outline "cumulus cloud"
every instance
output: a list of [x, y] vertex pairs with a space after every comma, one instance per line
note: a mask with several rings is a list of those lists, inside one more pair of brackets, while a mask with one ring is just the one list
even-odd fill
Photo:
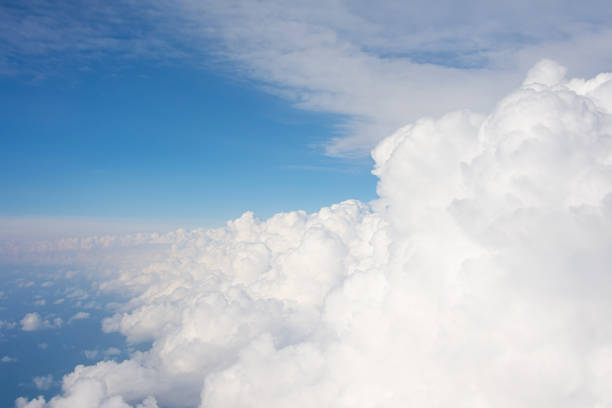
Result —
[[20, 322], [21, 324], [21, 329], [24, 331], [34, 331], [42, 329], [48, 329], [57, 328], [61, 327], [63, 323], [62, 319], [58, 317], [51, 320], [43, 320], [39, 313], [35, 312], [27, 313]]
[[123, 268], [105, 283], [104, 290], [128, 290], [134, 296], [102, 325], [105, 331], [122, 333], [130, 343], [152, 342], [148, 350], [135, 352], [123, 362], [105, 361], [78, 367], [63, 378], [62, 393], [49, 400], [18, 400], [18, 406], [167, 407], [406, 407], [501, 407], [531, 406], [546, 407], [605, 406], [612, 404], [612, 325], [610, 321], [612, 278], [608, 269], [612, 261], [612, 74], [601, 74], [592, 79], [566, 79], [564, 68], [546, 59], [530, 70], [522, 86], [499, 101], [487, 116], [459, 110], [436, 119], [423, 118], [402, 128], [380, 143], [373, 152], [379, 199], [369, 205], [350, 200], [307, 214], [301, 211], [278, 214], [263, 222], [249, 212], [219, 229], [176, 232], [169, 255], [142, 268]]
[[18, 398], [15, 402], [15, 408], [44, 408], [45, 406], [45, 400], [43, 396], [39, 396], [36, 398], [28, 401], [28, 400], [22, 397]]
[[5, 363], [9, 363], [16, 362], [17, 360], [17, 358], [4, 355], [0, 360], [0, 362]]
[[27, 331], [34, 331], [39, 329], [42, 325], [42, 320], [39, 314], [35, 312], [31, 313], [27, 313], [24, 317], [20, 322], [21, 324], [22, 330]]

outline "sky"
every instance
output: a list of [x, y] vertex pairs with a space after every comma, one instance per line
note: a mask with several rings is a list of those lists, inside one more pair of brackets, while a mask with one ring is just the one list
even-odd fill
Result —
[[300, 209], [311, 211], [349, 197], [368, 202], [375, 198], [376, 179], [370, 175], [369, 149], [397, 128], [423, 116], [438, 116], [455, 109], [487, 111], [499, 97], [519, 84], [526, 70], [544, 56], [565, 64], [575, 76], [591, 76], [609, 64], [610, 15], [604, 2], [593, 2], [592, 7], [578, 7], [572, 2], [516, 2], [512, 6], [486, 2], [442, 2], [434, 7], [428, 2], [384, 2], [373, 11], [368, 2], [299, 2], [123, 1], [48, 2], [47, 0], [4, 2], [1, 9], [0, 92], [3, 143], [1, 172], [3, 183], [0, 216], [5, 223], [46, 219], [56, 229], [59, 216], [69, 232], [84, 218], [107, 225], [112, 222], [139, 227], [143, 222], [162, 227], [219, 225], [249, 209], [266, 218], [277, 212]]
[[0, 335], [1, 406], [21, 408], [87, 408], [408, 407], [612, 407], [612, 328], [610, 316], [612, 227], [612, 10], [605, 1], [467, 2], [343, 1], [84, 0], [69, 2], [8, 0], [0, 4]]
[[5, 186], [2, 210], [4, 216], [16, 216], [133, 218], [160, 222], [219, 223], [252, 208], [263, 216], [269, 216], [276, 212], [304, 207], [310, 211], [348, 196], [370, 199], [375, 185], [374, 178], [368, 175], [368, 166], [360, 162], [340, 163], [325, 156], [313, 146], [333, 131], [333, 118], [329, 115], [305, 113], [284, 105], [275, 97], [210, 73], [175, 67], [158, 68], [141, 65], [119, 74], [99, 72], [80, 77], [77, 84], [65, 79], [50, 79], [35, 84], [5, 79], [3, 86], [3, 124], [7, 135], [2, 164]]

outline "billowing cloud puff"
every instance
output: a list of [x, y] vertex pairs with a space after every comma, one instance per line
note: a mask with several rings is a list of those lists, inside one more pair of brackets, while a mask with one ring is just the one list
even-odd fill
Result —
[[[151, 341], [152, 347], [121, 362], [103, 361], [91, 366], [79, 366], [63, 379], [63, 393], [42, 404], [48, 407], [197, 407], [449, 407], [543, 407], [610, 406], [612, 402], [612, 319], [612, 279], [608, 268], [612, 261], [612, 74], [602, 74], [590, 80], [566, 80], [564, 68], [545, 60], [532, 69], [521, 87], [499, 102], [488, 116], [460, 110], [438, 119], [424, 118], [395, 132], [373, 151], [380, 198], [369, 206], [352, 200], [321, 209], [317, 214], [283, 213], [262, 222], [249, 213], [219, 229], [176, 233], [170, 256], [138, 270], [126, 270], [106, 283], [105, 288], [128, 287], [136, 294], [119, 312], [103, 321], [103, 330], [121, 332], [132, 343]], [[38, 399], [18, 406], [41, 406]]]
[[38, 313], [34, 312], [35, 313], [27, 313], [24, 317], [20, 322], [21, 324], [22, 330], [27, 331], [33, 331], [37, 330], [41, 327], [42, 323], [42, 319]]

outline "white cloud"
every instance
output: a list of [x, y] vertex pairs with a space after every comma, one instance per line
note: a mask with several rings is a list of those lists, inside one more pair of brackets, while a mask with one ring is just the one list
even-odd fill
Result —
[[50, 389], [53, 383], [53, 375], [49, 374], [45, 376], [33, 377], [33, 381], [35, 385], [38, 390], [46, 390]]
[[[481, 110], [490, 109], [494, 101], [517, 84], [522, 71], [544, 55], [559, 58], [581, 74], [592, 74], [594, 67], [608, 66], [612, 61], [606, 49], [594, 44], [607, 44], [611, 34], [607, 20], [596, 15], [605, 6], [595, 1], [588, 10], [575, 11], [572, 2], [561, 2], [553, 8], [540, 4], [556, 16], [546, 21], [533, 16], [533, 2], [509, 8], [500, 3], [465, 2], [459, 11], [455, 2], [444, 1], [433, 6], [426, 2], [380, 2], [375, 13], [368, 2], [299, 2], [290, 4], [275, 0], [263, 2], [178, 2], [181, 16], [191, 23], [189, 37], [201, 38], [203, 33], [217, 41], [218, 53], [238, 65], [246, 75], [265, 82], [269, 90], [287, 97], [300, 107], [348, 116], [338, 138], [328, 142], [327, 153], [340, 155], [366, 153], [374, 144], [400, 125], [427, 115], [439, 115], [453, 109], [466, 108]], [[573, 57], [576, 53], [591, 51], [579, 66]]]
[[283, 213], [261, 222], [249, 212], [220, 229], [179, 231], [172, 235], [169, 255], [142, 267], [118, 266], [101, 288], [132, 293], [131, 299], [102, 325], [106, 332], [121, 332], [130, 343], [151, 342], [150, 350], [135, 352], [123, 362], [102, 361], [90, 366], [79, 366], [63, 379], [63, 392], [46, 403], [48, 407], [80, 406], [257, 407], [365, 407], [532, 406], [545, 407], [606, 406], [612, 404], [612, 326], [607, 312], [611, 309], [612, 211], [612, 74], [602, 74], [590, 80], [564, 78], [564, 68], [545, 60], [531, 70], [522, 86], [502, 99], [487, 116], [459, 110], [437, 119], [424, 118], [402, 128], [379, 144], [373, 152], [379, 199], [370, 205], [349, 200], [310, 214], [302, 212]]
[[86, 358], [91, 360], [96, 358], [98, 355], [98, 350], [84, 350], [84, 352], [83, 352]]
[[57, 328], [61, 327], [63, 323], [62, 319], [58, 317], [51, 320], [43, 320], [40, 315], [37, 312], [27, 313], [21, 321], [20, 320], [22, 331], [35, 331], [41, 329], [50, 329]]
[[39, 329], [42, 325], [42, 320], [39, 314], [35, 312], [31, 313], [27, 313], [24, 317], [20, 322], [21, 324], [22, 330], [27, 331], [34, 331]]
[[45, 406], [45, 400], [43, 396], [38, 396], [38, 397], [29, 401], [23, 397], [19, 397], [15, 402], [15, 408], [44, 408]]
[[9, 363], [16, 362], [17, 360], [17, 358], [8, 356], [3, 356], [0, 360], [0, 362], [5, 363]]
[[90, 315], [90, 313], [80, 311], [82, 312], [78, 312], [71, 317], [69, 318], [68, 323], [69, 324], [73, 322], [75, 320], [80, 320], [89, 319]]

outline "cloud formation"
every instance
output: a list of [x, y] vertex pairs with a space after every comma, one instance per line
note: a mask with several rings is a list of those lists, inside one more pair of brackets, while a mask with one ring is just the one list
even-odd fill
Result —
[[61, 318], [57, 317], [51, 320], [43, 320], [39, 313], [35, 312], [25, 314], [20, 322], [21, 324], [21, 329], [24, 331], [34, 331], [42, 329], [47, 329], [58, 328], [62, 326], [63, 322]]
[[590, 80], [565, 78], [565, 68], [547, 59], [532, 67], [521, 87], [500, 100], [488, 116], [460, 110], [436, 119], [426, 117], [398, 130], [373, 150], [380, 199], [368, 205], [349, 200], [308, 215], [304, 212], [280, 213], [263, 222], [248, 213], [219, 229], [176, 232], [169, 256], [141, 268], [124, 269], [105, 283], [105, 289], [128, 288], [135, 294], [123, 308], [103, 321], [104, 331], [122, 333], [130, 343], [152, 342], [152, 347], [121, 362], [109, 361], [78, 367], [63, 378], [62, 393], [50, 399], [18, 400], [17, 407], [215, 407], [426, 407], [607, 406], [612, 404], [612, 326], [610, 320], [612, 281], [609, 271], [612, 255], [612, 74], [601, 74]]

